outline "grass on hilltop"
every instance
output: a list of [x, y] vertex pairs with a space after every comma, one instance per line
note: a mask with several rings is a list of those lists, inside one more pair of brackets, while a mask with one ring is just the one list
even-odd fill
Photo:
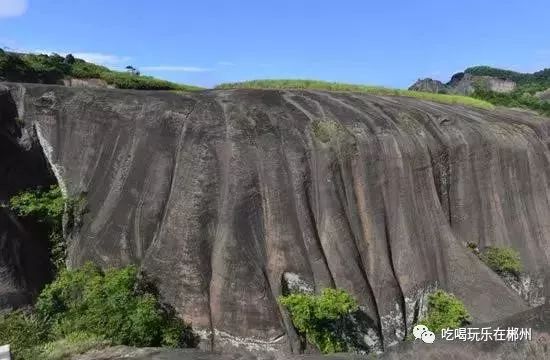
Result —
[[64, 57], [57, 54], [46, 55], [42, 54], [23, 54], [7, 52], [0, 49], [0, 80], [19, 82], [29, 82], [34, 83], [57, 84], [61, 83], [63, 79], [69, 78], [88, 79], [100, 79], [111, 85], [121, 89], [156, 90], [168, 90], [191, 91], [202, 90], [199, 87], [175, 83], [129, 72], [111, 70], [106, 67], [87, 62], [81, 59], [75, 58], [70, 54]]
[[400, 96], [409, 97], [448, 104], [455, 104], [471, 106], [486, 109], [492, 109], [495, 107], [488, 102], [481, 100], [463, 96], [430, 93], [380, 87], [363, 85], [351, 84], [313, 80], [286, 80], [255, 80], [242, 82], [221, 84], [216, 87], [218, 89], [236, 89], [240, 88], [253, 89], [286, 89], [344, 91], [365, 93], [386, 96]]

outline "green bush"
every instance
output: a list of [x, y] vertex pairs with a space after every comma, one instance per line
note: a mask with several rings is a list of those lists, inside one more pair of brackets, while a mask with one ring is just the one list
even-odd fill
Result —
[[48, 233], [50, 248], [50, 257], [53, 265], [58, 270], [64, 267], [66, 254], [66, 246], [62, 232], [62, 226], [63, 216], [66, 206], [71, 206], [74, 200], [64, 198], [59, 186], [52, 186], [47, 189], [42, 189], [28, 190], [20, 193], [12, 197], [9, 202], [10, 207], [18, 216], [25, 217], [31, 217], [43, 225]]
[[315, 345], [324, 353], [329, 353], [346, 351], [347, 347], [342, 337], [342, 322], [348, 314], [359, 309], [356, 300], [350, 295], [342, 290], [328, 289], [324, 289], [320, 295], [300, 294], [292, 294], [280, 297], [279, 302], [288, 309], [293, 323], [299, 333], [306, 337], [309, 342]]
[[486, 247], [480, 255], [481, 260], [485, 262], [491, 269], [500, 274], [511, 274], [517, 276], [519, 276], [523, 268], [519, 252], [511, 248], [503, 247]]
[[44, 289], [38, 298], [35, 309], [40, 319], [48, 320], [53, 337], [59, 339], [76, 332], [84, 332], [117, 344], [136, 346], [165, 346], [180, 347], [193, 345], [193, 337], [189, 326], [176, 318], [174, 314], [162, 307], [154, 294], [139, 289], [138, 272], [134, 266], [116, 270], [102, 271], [93, 264], [89, 263], [77, 270], [63, 270], [55, 281]]
[[438, 290], [428, 296], [428, 311], [426, 317], [419, 322], [419, 323], [428, 327], [431, 332], [437, 333], [446, 328], [457, 328], [465, 325], [470, 322], [470, 315], [462, 302], [452, 294], [446, 292], [442, 290]]
[[58, 225], [62, 219], [65, 206], [65, 200], [59, 187], [60, 186], [52, 186], [48, 189], [39, 189], [22, 192], [11, 198], [9, 204], [11, 209], [20, 216], [24, 217], [31, 216], [35, 218], [40, 222]]
[[38, 358], [33, 356], [33, 349], [34, 347], [49, 340], [48, 328], [46, 323], [33, 314], [21, 311], [16, 311], [0, 316], [0, 344], [10, 344], [12, 352], [16, 355], [15, 359], [26, 359], [33, 360]]
[[15, 360], [59, 360], [92, 349], [111, 345], [184, 347], [195, 346], [197, 339], [189, 326], [177, 318], [174, 313], [160, 304], [150, 285], [138, 277], [138, 272], [134, 266], [104, 271], [89, 263], [77, 270], [64, 270], [59, 273], [57, 279], [42, 291], [32, 312], [16, 311], [0, 316], [0, 344], [11, 344]]

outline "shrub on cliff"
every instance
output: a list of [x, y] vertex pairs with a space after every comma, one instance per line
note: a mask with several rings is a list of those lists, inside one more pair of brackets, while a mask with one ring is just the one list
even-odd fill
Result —
[[505, 247], [486, 247], [480, 255], [481, 260], [485, 262], [491, 269], [500, 274], [509, 274], [519, 276], [523, 268], [519, 252], [511, 248]]
[[189, 325], [178, 319], [172, 311], [161, 305], [151, 286], [142, 280], [134, 266], [104, 271], [89, 263], [77, 270], [63, 270], [54, 282], [49, 285], [42, 291], [32, 312], [15, 311], [0, 316], [0, 344], [10, 344], [16, 360], [33, 360], [40, 359], [55, 360], [64, 359], [87, 350], [112, 345], [125, 345], [147, 347], [188, 347], [196, 345], [196, 338]]
[[50, 257], [53, 265], [58, 270], [64, 267], [66, 247], [63, 237], [62, 230], [62, 224], [63, 216], [66, 206], [70, 206], [74, 200], [64, 198], [59, 186], [52, 186], [47, 189], [40, 189], [28, 190], [20, 193], [11, 198], [9, 204], [11, 210], [21, 217], [31, 217], [44, 227], [44, 231], [47, 232], [50, 244]]
[[346, 316], [358, 308], [356, 300], [349, 294], [342, 290], [332, 289], [328, 288], [323, 290], [320, 295], [301, 294], [292, 294], [280, 297], [279, 302], [288, 309], [293, 323], [300, 334], [304, 336], [311, 343], [315, 345], [324, 353], [329, 353], [346, 351], [347, 347], [342, 335], [342, 322]]
[[470, 322], [470, 316], [464, 304], [455, 296], [442, 290], [438, 290], [428, 296], [428, 311], [426, 317], [419, 322], [421, 324], [427, 326], [429, 330], [437, 334], [443, 329], [448, 328], [457, 328], [465, 325]]
[[133, 265], [120, 269], [103, 271], [89, 262], [79, 270], [63, 270], [54, 282], [46, 287], [39, 296], [35, 309], [39, 317], [47, 321], [51, 327], [51, 332], [55, 338], [63, 338], [75, 332], [84, 332], [110, 341], [115, 344], [138, 346], [160, 346], [181, 347], [193, 345], [194, 340], [190, 327], [175, 317], [173, 313], [162, 307], [153, 293], [141, 289], [137, 270]]

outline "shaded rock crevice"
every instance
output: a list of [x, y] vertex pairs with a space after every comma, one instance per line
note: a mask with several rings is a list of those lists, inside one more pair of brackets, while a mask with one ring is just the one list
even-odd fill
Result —
[[39, 188], [48, 188], [57, 183], [34, 130], [33, 126], [20, 117], [24, 110], [20, 108], [20, 96], [25, 92], [19, 87], [11, 88], [0, 85], [0, 155], [0, 214], [0, 309], [5, 308], [18, 307], [30, 304], [46, 283], [50, 281], [53, 275], [53, 267], [50, 261], [49, 235], [47, 227], [40, 223], [39, 219], [27, 218], [20, 218], [9, 209], [9, 199], [22, 191]]

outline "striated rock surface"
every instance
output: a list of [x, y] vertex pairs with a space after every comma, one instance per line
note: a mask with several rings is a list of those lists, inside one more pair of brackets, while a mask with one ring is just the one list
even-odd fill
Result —
[[[14, 156], [20, 156], [15, 168], [37, 169], [46, 160], [62, 189], [72, 195], [86, 194], [88, 209], [81, 226], [69, 235], [69, 266], [79, 266], [90, 259], [106, 267], [137, 263], [157, 283], [161, 296], [202, 335], [202, 349], [218, 351], [238, 347], [258, 352], [298, 352], [303, 348], [277, 298], [286, 286], [320, 289], [333, 286], [345, 289], [357, 298], [382, 349], [400, 342], [425, 308], [426, 294], [437, 286], [449, 290], [463, 300], [477, 322], [492, 321], [527, 309], [528, 303], [477, 258], [465, 244], [512, 246], [520, 252], [528, 275], [547, 278], [550, 250], [550, 181], [549, 120], [526, 113], [500, 109], [492, 111], [432, 103], [414, 99], [334, 92], [250, 90], [212, 91], [190, 94], [9, 84], [0, 97], [2, 145], [9, 143], [0, 158], [1, 179], [8, 173]], [[1, 282], [25, 289], [20, 273], [31, 264], [14, 267], [12, 256], [0, 255]], [[15, 191], [31, 184], [11, 177], [12, 192], [2, 194], [2, 202]], [[27, 241], [7, 235], [13, 246]], [[44, 172], [40, 171], [34, 182], [48, 181]], [[37, 147], [42, 149], [42, 157], [30, 156]], [[547, 287], [540, 290], [547, 297]]]

